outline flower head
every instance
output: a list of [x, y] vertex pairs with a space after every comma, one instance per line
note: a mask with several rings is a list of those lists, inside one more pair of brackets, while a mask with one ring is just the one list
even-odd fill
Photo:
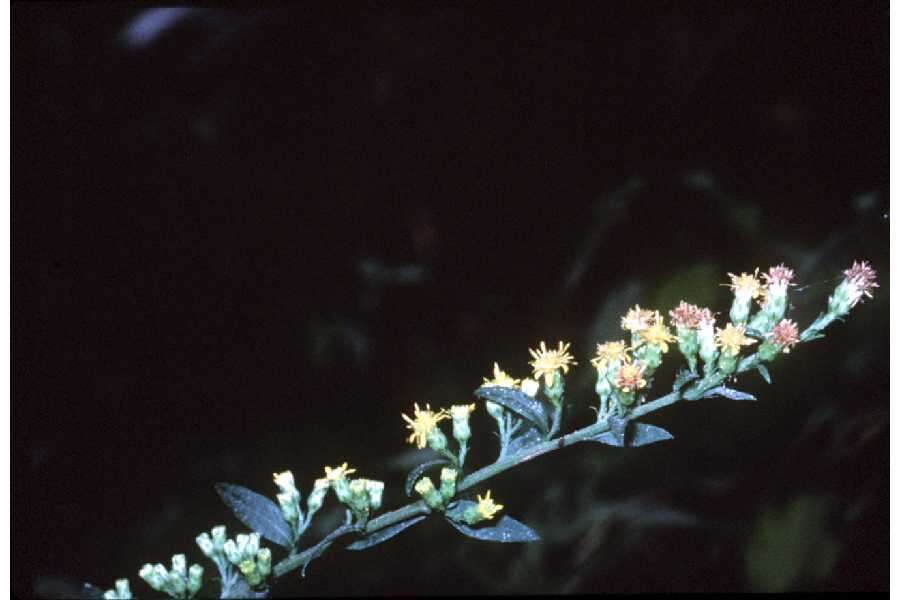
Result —
[[743, 297], [748, 299], [757, 298], [760, 294], [762, 290], [762, 285], [758, 279], [758, 267], [753, 274], [743, 273], [739, 276], [730, 273], [728, 274], [731, 279], [731, 284], [722, 284], [731, 288], [736, 296]]
[[596, 355], [590, 362], [596, 369], [604, 369], [609, 363], [617, 360], [626, 362], [629, 358], [628, 353], [632, 350], [626, 346], [626, 341], [621, 340], [616, 342], [609, 342], [602, 344], [597, 344]]
[[470, 414], [475, 410], [476, 406], [474, 403], [469, 405], [457, 405], [451, 406], [449, 413], [452, 418], [456, 420], [468, 419]]
[[766, 287], [776, 286], [777, 287], [793, 285], [792, 281], [794, 277], [794, 271], [786, 266], [783, 263], [774, 267], [770, 267], [767, 273], [762, 274]]
[[623, 392], [627, 393], [645, 387], [647, 382], [643, 378], [643, 374], [645, 369], [645, 365], [638, 361], [627, 362], [620, 367], [614, 384]]
[[789, 353], [791, 347], [799, 342], [799, 336], [798, 325], [789, 319], [783, 319], [773, 327], [771, 334], [771, 342], [782, 347], [784, 353]]
[[741, 346], [752, 345], [757, 341], [745, 336], [745, 328], [743, 325], [735, 326], [730, 323], [723, 329], [717, 329], [716, 340], [719, 346], [723, 351], [733, 356], [737, 356], [740, 352]]
[[669, 312], [672, 324], [677, 328], [684, 329], [695, 329], [699, 327], [701, 320], [704, 316], [704, 310], [709, 313], [708, 309], [700, 309], [698, 306], [681, 301], [677, 307]]
[[292, 472], [288, 470], [281, 473], [274, 473], [273, 476], [274, 483], [283, 491], [288, 490], [295, 490], [295, 484]]
[[656, 323], [650, 327], [640, 331], [640, 335], [645, 342], [658, 346], [664, 353], [668, 351], [668, 342], [675, 341], [676, 337], [671, 335], [668, 329], [659, 318]]
[[573, 357], [568, 353], [569, 343], [558, 342], [558, 350], [548, 350], [544, 342], [540, 341], [540, 350], [529, 349], [529, 352], [533, 358], [529, 363], [533, 368], [533, 373], [536, 380], [543, 375], [546, 386], [550, 386], [553, 382], [553, 377], [556, 372], [561, 369], [564, 374], [567, 373], [570, 365], [577, 365]]
[[876, 271], [865, 261], [858, 262], [854, 261], [853, 265], [848, 269], [843, 272], [845, 276], [845, 282], [855, 287], [856, 292], [853, 296], [851, 307], [861, 300], [863, 295], [872, 298], [872, 290], [879, 286], [876, 280]]
[[707, 328], [711, 329], [715, 323], [715, 317], [709, 308], [701, 308], [698, 313], [698, 328], [700, 329]]
[[521, 380], [515, 379], [500, 369], [499, 365], [495, 361], [493, 372], [494, 378], [490, 380], [484, 377], [483, 387], [505, 387], [516, 388]]
[[503, 505], [496, 504], [490, 496], [491, 493], [489, 489], [483, 498], [479, 495], [477, 496], [478, 502], [477, 510], [483, 519], [487, 520], [493, 518], [493, 516], [503, 508]]
[[356, 472], [356, 470], [352, 468], [348, 468], [348, 463], [344, 462], [342, 465], [333, 468], [326, 466], [324, 468], [327, 481], [331, 482], [335, 482], [345, 478], [348, 475]]
[[423, 449], [426, 445], [428, 436], [441, 420], [450, 418], [450, 415], [443, 409], [435, 413], [430, 409], [430, 405], [426, 404], [426, 410], [420, 410], [416, 402], [414, 405], [414, 420], [402, 413], [403, 419], [407, 421], [407, 428], [413, 432], [408, 439], [408, 443], [416, 443], [419, 449]]
[[656, 323], [659, 319], [659, 312], [645, 309], [641, 309], [639, 305], [635, 305], [635, 307], [629, 310], [623, 318], [622, 316], [621, 325], [622, 329], [634, 332], [640, 331], [649, 327]]

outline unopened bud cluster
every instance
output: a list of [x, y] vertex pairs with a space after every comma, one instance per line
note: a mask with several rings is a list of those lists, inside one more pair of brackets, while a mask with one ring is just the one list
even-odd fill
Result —
[[205, 532], [201, 533], [196, 539], [196, 543], [203, 553], [220, 567], [220, 571], [227, 571], [229, 563], [237, 567], [251, 587], [259, 586], [271, 573], [271, 551], [267, 548], [260, 547], [260, 535], [255, 532], [248, 534], [238, 534], [233, 540], [226, 537], [226, 529], [223, 525], [212, 528], [211, 535]]
[[171, 570], [167, 570], [163, 564], [159, 563], [155, 565], [145, 564], [139, 572], [139, 576], [147, 582], [154, 590], [162, 592], [175, 599], [192, 599], [202, 586], [203, 567], [194, 563], [188, 570], [185, 554], [177, 554], [172, 557]]
[[414, 489], [431, 509], [440, 511], [444, 509], [449, 501], [453, 498], [456, 492], [456, 484], [458, 476], [458, 470], [451, 468], [443, 468], [440, 477], [440, 489], [436, 488], [430, 477], [424, 477], [415, 484]]
[[115, 588], [104, 592], [103, 597], [104, 600], [132, 600], [133, 597], [131, 593], [128, 579], [123, 578], [121, 579], [117, 579], [115, 583]]

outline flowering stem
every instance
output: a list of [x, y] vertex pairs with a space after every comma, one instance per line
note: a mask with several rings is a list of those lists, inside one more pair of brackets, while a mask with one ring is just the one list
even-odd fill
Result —
[[[607, 418], [596, 423], [558, 438], [528, 447], [510, 456], [504, 456], [513, 430], [508, 419], [505, 428], [499, 420], [501, 435], [501, 454], [496, 462], [470, 474], [457, 484], [457, 494], [536, 457], [588, 440], [611, 429]], [[426, 515], [432, 512], [424, 502], [420, 500], [371, 520], [367, 524], [347, 525], [338, 528], [317, 544], [298, 554], [289, 556], [274, 566], [273, 575], [278, 578], [320, 556], [337, 538], [350, 533], [370, 534], [417, 516]], [[627, 412], [628, 420], [634, 419], [671, 405], [681, 400], [696, 400], [701, 398], [705, 392], [721, 384], [726, 376], [708, 362], [706, 375], [683, 393], [679, 389], [650, 402], [635, 407]], [[803, 334], [801, 340], [806, 341], [834, 321], [836, 317], [829, 314], [822, 314]], [[748, 371], [758, 363], [758, 356], [754, 354], [743, 358], [734, 373]], [[558, 430], [562, 407], [561, 401], [554, 414], [554, 421], [551, 436]], [[451, 453], [450, 458], [457, 460]]]
[[834, 321], [838, 317], [830, 311], [829, 312], [821, 314], [816, 319], [800, 336], [800, 341], [805, 342], [815, 338], [819, 333]]

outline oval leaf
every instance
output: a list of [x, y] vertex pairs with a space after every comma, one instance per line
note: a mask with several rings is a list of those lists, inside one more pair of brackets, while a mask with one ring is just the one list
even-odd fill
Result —
[[772, 383], [770, 375], [768, 370], [766, 366], [762, 364], [756, 364], [756, 368], [768, 385]]
[[628, 444], [629, 447], [637, 447], [646, 445], [661, 441], [669, 440], [674, 438], [668, 431], [656, 426], [640, 423], [634, 423], [633, 429], [629, 437]]
[[731, 400], [749, 400], [754, 401], [757, 399], [753, 395], [726, 387], [727, 386], [721, 386], [708, 390], [703, 396], [704, 399], [718, 395]]
[[406, 529], [426, 518], [426, 515], [421, 515], [376, 532], [347, 546], [348, 550], [360, 551], [384, 542], [400, 533]]
[[449, 464], [449, 459], [437, 459], [420, 464], [412, 469], [407, 476], [405, 484], [405, 492], [408, 497], [411, 496], [415, 484], [422, 475], [428, 470], [434, 467], [445, 464]]
[[293, 537], [291, 527], [285, 520], [280, 509], [272, 500], [245, 487], [226, 483], [218, 483], [214, 486], [225, 503], [234, 513], [239, 520], [252, 530], [274, 543], [289, 549], [293, 546], [292, 541]]
[[506, 543], [515, 543], [540, 541], [538, 534], [532, 529], [526, 525], [504, 514], [495, 525], [473, 528], [463, 523], [457, 522], [449, 518], [446, 519], [452, 526], [465, 535], [479, 540]]
[[524, 432], [514, 437], [509, 443], [507, 449], [507, 454], [514, 454], [524, 449], [543, 441], [543, 437], [538, 430], [534, 427], [529, 426]]
[[536, 425], [542, 432], [547, 433], [548, 429], [548, 418], [544, 405], [540, 402], [521, 391], [509, 387], [483, 386], [475, 390], [474, 394], [478, 397], [494, 402], [503, 406], [527, 419]]

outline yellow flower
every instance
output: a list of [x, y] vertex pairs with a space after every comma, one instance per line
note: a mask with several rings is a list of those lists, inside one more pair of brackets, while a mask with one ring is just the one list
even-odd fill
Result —
[[441, 420], [450, 418], [450, 416], [443, 408], [436, 413], [431, 410], [429, 404], [426, 404], [426, 410], [420, 410], [416, 402], [414, 405], [414, 414], [415, 418], [413, 419], [404, 414], [402, 416], [408, 423], [407, 428], [413, 432], [408, 439], [408, 443], [416, 443], [419, 449], [423, 449], [426, 445], [428, 436]]
[[737, 356], [740, 352], [741, 346], [752, 345], [757, 341], [745, 336], [745, 327], [742, 325], [736, 327], [729, 323], [724, 330], [717, 328], [716, 339], [720, 348], [722, 348], [723, 352], [727, 352], [733, 356]]
[[557, 370], [562, 369], [563, 373], [567, 373], [570, 365], [577, 365], [572, 356], [568, 353], [569, 343], [558, 342], [558, 350], [548, 350], [544, 342], [540, 341], [540, 350], [536, 350], [528, 349], [534, 360], [528, 363], [532, 366], [535, 379], [539, 379], [543, 375], [546, 386], [550, 386], [553, 382], [553, 375]]
[[629, 310], [623, 318], [622, 316], [621, 325], [622, 329], [634, 332], [648, 328], [660, 320], [658, 312], [645, 309], [641, 309], [639, 305], [635, 305], [635, 307]]
[[608, 342], [604, 344], [597, 344], [596, 354], [595, 358], [591, 359], [591, 364], [598, 369], [604, 369], [609, 363], [617, 360], [624, 361], [629, 360], [628, 353], [632, 350], [626, 346], [626, 341], [620, 341], [616, 342]]
[[484, 378], [483, 387], [506, 387], [515, 388], [519, 385], [519, 380], [513, 378], [500, 369], [499, 365], [495, 361], [494, 366], [494, 378], [491, 380]]
[[642, 376], [646, 367], [639, 362], [635, 362], [628, 362], [622, 365], [619, 370], [614, 384], [623, 392], [627, 393], [631, 391], [640, 389], [646, 387], [646, 381]]
[[660, 319], [654, 325], [644, 330], [640, 331], [640, 335], [647, 343], [659, 346], [663, 353], [668, 352], [668, 342], [674, 341], [676, 338], [670, 334], [668, 329]]
[[753, 274], [743, 273], [739, 276], [730, 273], [728, 274], [731, 279], [731, 284], [721, 284], [731, 288], [736, 295], [751, 298], [756, 298], [761, 294], [763, 287], [761, 283], [758, 279], [758, 268], [756, 268]]
[[345, 476], [356, 472], [356, 470], [352, 468], [348, 468], [348, 464], [346, 462], [339, 466], [334, 468], [326, 466], [324, 468], [326, 475], [326, 479], [330, 482], [334, 482], [343, 479]]
[[481, 516], [486, 520], [493, 518], [493, 516], [503, 508], [503, 505], [495, 504], [494, 500], [490, 497], [491, 492], [488, 490], [483, 498], [479, 495], [477, 496], [478, 502], [477, 508]]

